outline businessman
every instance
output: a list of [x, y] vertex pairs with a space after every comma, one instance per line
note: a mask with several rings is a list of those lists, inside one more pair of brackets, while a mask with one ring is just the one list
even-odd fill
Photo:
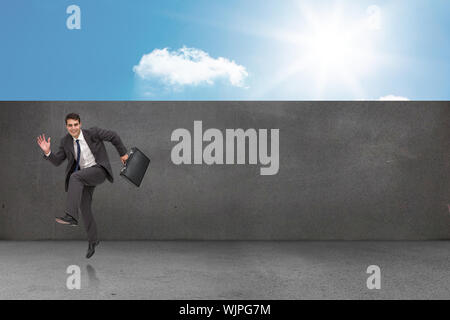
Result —
[[96, 127], [81, 130], [82, 126], [80, 116], [74, 113], [69, 113], [65, 119], [66, 128], [68, 132], [61, 140], [57, 151], [51, 150], [51, 138], [46, 139], [44, 134], [37, 137], [37, 142], [44, 153], [44, 158], [50, 161], [53, 165], [58, 166], [66, 159], [68, 160], [66, 170], [65, 189], [67, 196], [65, 215], [55, 219], [58, 223], [70, 226], [78, 226], [79, 215], [78, 213], [79, 209], [82, 215], [88, 238], [89, 243], [86, 258], [90, 258], [95, 252], [95, 248], [99, 243], [96, 224], [91, 209], [92, 198], [95, 187], [103, 182], [107, 179], [113, 183], [113, 176], [111, 167], [103, 141], [109, 141], [114, 145], [124, 165], [128, 157], [125, 147], [117, 133]]

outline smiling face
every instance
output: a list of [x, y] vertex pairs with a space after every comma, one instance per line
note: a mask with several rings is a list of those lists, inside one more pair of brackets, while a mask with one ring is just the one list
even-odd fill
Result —
[[82, 123], [77, 120], [71, 119], [67, 119], [66, 122], [66, 128], [71, 136], [75, 138], [78, 138], [79, 134], [80, 134], [81, 124]]

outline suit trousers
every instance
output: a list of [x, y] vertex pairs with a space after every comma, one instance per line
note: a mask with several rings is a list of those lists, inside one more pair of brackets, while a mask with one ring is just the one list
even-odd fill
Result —
[[96, 223], [91, 210], [92, 199], [94, 190], [96, 186], [104, 182], [106, 178], [106, 172], [100, 165], [96, 164], [96, 165], [73, 172], [70, 177], [66, 205], [66, 213], [68, 214], [78, 221], [79, 215], [78, 213], [80, 209], [82, 215], [89, 242], [97, 241], [98, 240]]

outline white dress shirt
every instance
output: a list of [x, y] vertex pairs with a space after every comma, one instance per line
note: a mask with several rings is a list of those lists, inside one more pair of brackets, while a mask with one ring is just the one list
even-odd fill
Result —
[[[77, 145], [76, 141], [78, 138], [79, 142], [81, 151], [80, 160], [80, 169], [82, 169], [90, 167], [96, 165], [95, 158], [88, 145], [83, 135], [83, 132], [80, 128], [80, 133], [77, 139], [73, 137], [73, 142], [75, 157], [75, 161], [77, 158]], [[46, 156], [48, 157], [51, 153], [51, 150]]]

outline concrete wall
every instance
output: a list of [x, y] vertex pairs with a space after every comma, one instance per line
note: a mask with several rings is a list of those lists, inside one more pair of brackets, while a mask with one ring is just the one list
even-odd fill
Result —
[[[112, 185], [107, 181], [95, 189], [93, 207], [101, 239], [344, 239], [450, 239], [449, 176], [450, 107], [447, 102], [169, 102], [0, 102], [0, 175], [0, 239], [86, 239], [83, 227], [70, 228], [54, 223], [54, 217], [63, 213], [65, 199], [64, 184], [64, 165], [55, 167], [43, 159], [35, 138], [43, 132], [52, 137], [53, 147], [65, 133], [64, 118], [68, 112], [79, 112], [84, 127], [97, 126], [117, 131], [127, 147], [137, 146], [149, 156], [152, 162], [141, 187], [137, 188], [125, 182], [119, 175], [121, 164], [116, 150], [108, 143], [107, 148], [115, 175], [115, 181]], [[203, 120], [203, 129], [276, 128], [280, 130], [280, 168], [278, 174], [265, 176], [259, 174], [261, 165], [176, 165], [171, 162], [171, 149], [176, 143], [170, 139], [173, 130], [183, 127], [193, 132], [193, 120]]]

